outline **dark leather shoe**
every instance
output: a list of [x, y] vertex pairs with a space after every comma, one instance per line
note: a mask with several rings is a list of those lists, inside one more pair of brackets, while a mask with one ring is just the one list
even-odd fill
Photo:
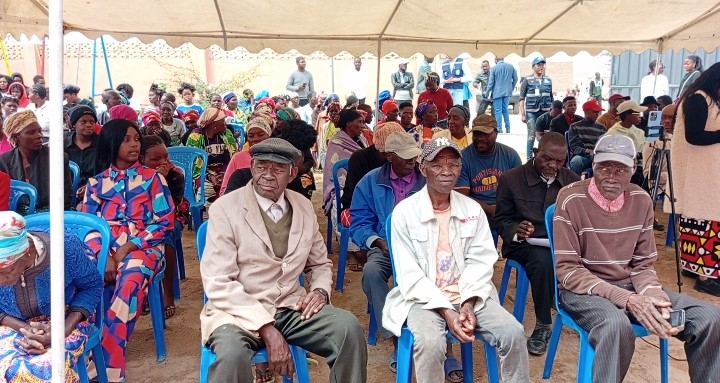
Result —
[[536, 327], [533, 332], [530, 338], [529, 337], [527, 343], [528, 353], [535, 355], [542, 355], [546, 353], [548, 345], [548, 341], [551, 335], [551, 327], [546, 327]]

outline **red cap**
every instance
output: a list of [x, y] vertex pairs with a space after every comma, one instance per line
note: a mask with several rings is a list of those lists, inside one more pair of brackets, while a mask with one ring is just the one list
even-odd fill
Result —
[[589, 110], [599, 112], [604, 110], [596, 100], [592, 99], [583, 104], [582, 109], [583, 110]]
[[630, 100], [630, 96], [624, 96], [620, 94], [614, 94], [609, 97], [608, 101], [612, 104], [614, 101], [622, 99], [623, 100]]

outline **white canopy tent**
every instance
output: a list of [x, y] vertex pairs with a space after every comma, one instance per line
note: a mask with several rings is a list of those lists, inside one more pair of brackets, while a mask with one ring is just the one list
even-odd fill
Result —
[[[370, 0], [335, 3], [317, 0], [290, 2], [283, 0], [125, 0], [120, 2], [107, 0], [1, 0], [0, 5], [0, 31], [18, 38], [22, 35], [48, 36], [51, 99], [62, 99], [62, 74], [63, 32], [78, 31], [91, 38], [108, 34], [119, 40], [135, 37], [147, 43], [161, 38], [174, 47], [189, 42], [202, 49], [214, 44], [228, 50], [240, 46], [254, 52], [268, 47], [279, 53], [295, 49], [306, 54], [320, 50], [331, 56], [343, 51], [358, 55], [370, 51], [380, 57], [391, 52], [404, 56], [420, 53], [431, 55], [443, 53], [453, 56], [465, 52], [476, 57], [490, 51], [499, 56], [515, 53], [525, 56], [535, 51], [548, 55], [561, 51], [573, 55], [581, 51], [596, 53], [605, 50], [612, 52], [677, 49], [683, 48], [712, 50], [720, 46], [720, 3], [716, 0], [544, 0], [540, 1], [454, 0]], [[54, 119], [51, 128], [51, 211], [51, 228], [54, 265], [63, 265], [63, 219], [62, 120]], [[64, 317], [63, 267], [54, 267], [51, 272], [52, 284], [53, 382], [64, 382], [63, 321], [55, 319]], [[61, 104], [52, 104], [52, 114], [61, 114]]]

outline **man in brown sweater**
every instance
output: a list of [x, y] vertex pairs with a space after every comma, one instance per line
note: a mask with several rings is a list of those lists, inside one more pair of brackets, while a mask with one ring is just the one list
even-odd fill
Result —
[[[700, 382], [720, 375], [720, 325], [720, 308], [682, 294], [671, 292], [662, 287], [653, 267], [657, 254], [652, 226], [654, 215], [651, 200], [646, 192], [629, 181], [634, 171], [636, 150], [631, 139], [625, 136], [602, 136], [594, 149], [593, 178], [571, 184], [560, 191], [553, 223], [556, 270], [560, 291], [559, 303], [588, 334], [595, 351], [593, 382], [620, 382], [624, 379], [634, 352], [635, 338], [631, 323], [638, 323], [662, 338], [673, 336], [685, 343], [691, 381]], [[672, 327], [669, 322], [671, 310], [684, 310], [687, 326]]]

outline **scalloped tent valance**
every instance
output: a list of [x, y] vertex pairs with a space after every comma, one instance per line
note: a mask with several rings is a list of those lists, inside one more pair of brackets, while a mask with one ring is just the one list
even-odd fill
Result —
[[[370, 52], [384, 54], [391, 52], [406, 56], [417, 53], [454, 55], [464, 52], [477, 56], [490, 52], [503, 56], [514, 53], [524, 56], [534, 51], [549, 55], [562, 51], [572, 55], [584, 50], [593, 54], [606, 50], [616, 54], [626, 50], [641, 51], [648, 49], [703, 49], [710, 51], [720, 46], [720, 3], [716, 0], [544, 0], [540, 1], [454, 0], [371, 0], [335, 3], [317, 0], [290, 1], [284, 0], [125, 0], [121, 2], [106, 0], [64, 0], [64, 24], [66, 32], [77, 31], [90, 38], [108, 34], [121, 41], [135, 36], [146, 43], [162, 39], [174, 47], [188, 42], [202, 49], [214, 44], [228, 50], [241, 46], [254, 53], [268, 47], [279, 53], [295, 49], [305, 54], [320, 50], [331, 56], [345, 50], [355, 55]], [[48, 0], [5, 0], [0, 3], [0, 30], [17, 38], [22, 34], [42, 36], [47, 33]]]

